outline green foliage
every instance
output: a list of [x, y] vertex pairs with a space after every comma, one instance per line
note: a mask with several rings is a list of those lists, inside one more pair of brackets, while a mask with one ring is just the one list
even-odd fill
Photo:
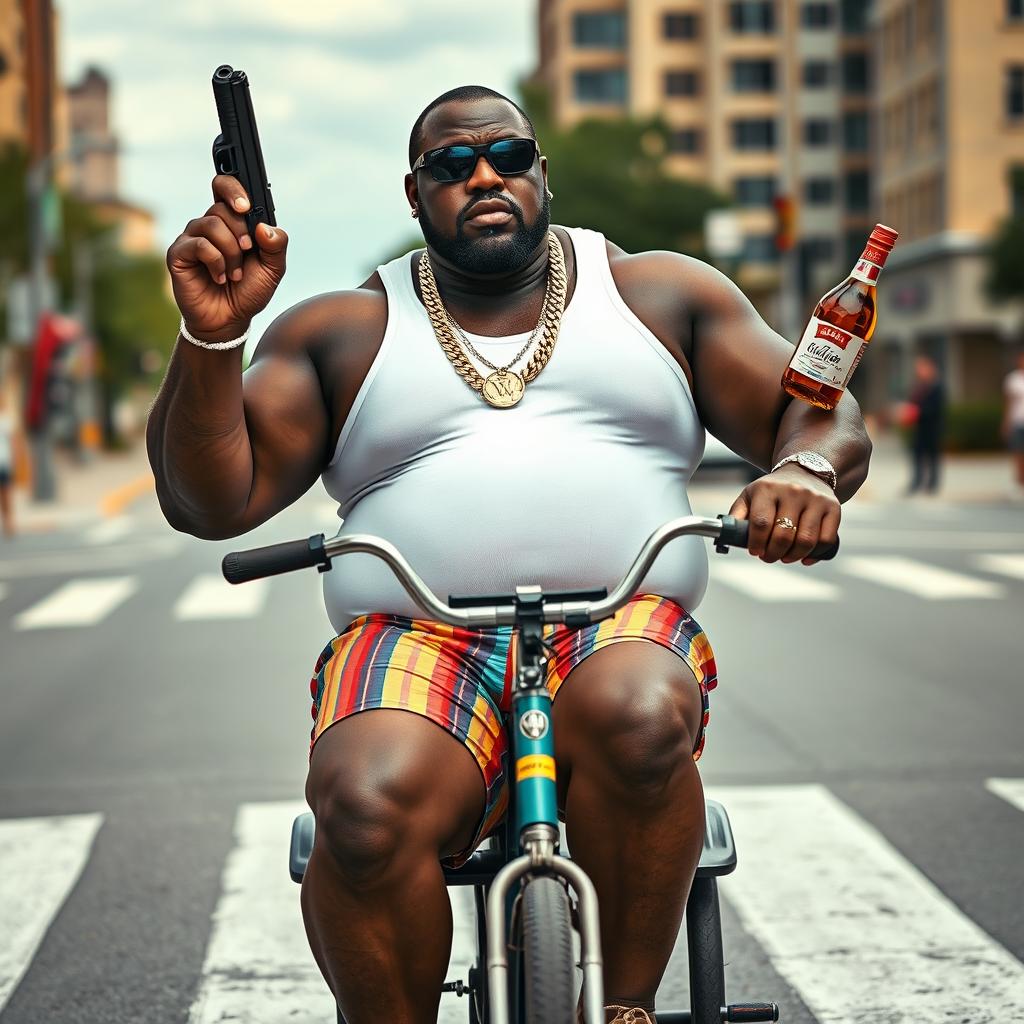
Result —
[[28, 157], [26, 149], [15, 142], [8, 140], [0, 145], [0, 262], [5, 264], [10, 274], [21, 274], [27, 270], [29, 262], [29, 231], [26, 180]]
[[[986, 293], [994, 301], [1024, 299], [1024, 259], [1020, 258], [1024, 250], [1024, 214], [1019, 213], [1002, 222], [989, 246], [988, 253], [988, 271], [985, 282]], [[1014, 166], [1010, 172], [1011, 194], [1024, 197], [1024, 166]]]
[[948, 408], [944, 446], [946, 450], [956, 452], [1001, 450], [1004, 446], [1000, 431], [1003, 408], [1000, 399], [987, 399], [953, 404]]

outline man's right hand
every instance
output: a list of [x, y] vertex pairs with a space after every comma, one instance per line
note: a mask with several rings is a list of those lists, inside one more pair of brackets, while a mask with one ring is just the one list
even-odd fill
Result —
[[215, 201], [203, 217], [192, 220], [168, 249], [166, 262], [171, 275], [174, 296], [189, 331], [203, 341], [222, 341], [235, 338], [247, 329], [253, 317], [266, 308], [284, 275], [288, 238], [284, 231], [261, 222], [256, 229], [260, 252], [255, 254], [243, 214], [248, 210], [249, 200], [239, 180], [231, 175], [217, 174], [211, 182]]

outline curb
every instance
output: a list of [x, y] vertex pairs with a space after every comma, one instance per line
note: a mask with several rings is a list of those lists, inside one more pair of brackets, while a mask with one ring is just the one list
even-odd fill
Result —
[[137, 499], [155, 488], [155, 478], [151, 472], [146, 472], [141, 476], [127, 483], [121, 485], [108, 492], [99, 502], [99, 510], [103, 516], [110, 517], [120, 514], [129, 505]]

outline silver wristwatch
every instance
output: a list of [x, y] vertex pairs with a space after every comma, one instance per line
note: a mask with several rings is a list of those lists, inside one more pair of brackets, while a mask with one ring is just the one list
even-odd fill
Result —
[[782, 466], [790, 462], [796, 462], [804, 469], [828, 483], [834, 492], [837, 485], [837, 475], [832, 465], [820, 454], [810, 451], [801, 451], [782, 458], [770, 471], [774, 472]]

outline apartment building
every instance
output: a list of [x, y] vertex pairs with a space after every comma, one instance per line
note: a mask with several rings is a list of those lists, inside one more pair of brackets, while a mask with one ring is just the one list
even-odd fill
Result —
[[820, 291], [846, 275], [875, 222], [870, 183], [871, 0], [804, 2], [795, 0], [539, 0], [539, 77], [548, 86], [557, 123], [568, 125], [586, 117], [663, 114], [671, 129], [668, 165], [678, 175], [706, 182], [734, 198], [744, 241], [738, 276], [743, 288], [770, 322], [780, 325], [779, 288], [784, 270], [775, 246], [774, 197], [786, 194], [795, 201], [797, 245], [790, 270], [799, 280], [800, 317], [806, 315]]
[[1024, 166], [1024, 0], [879, 0], [873, 19], [874, 54], [878, 73], [875, 100], [880, 130], [874, 160], [874, 183], [882, 220], [901, 229], [901, 239], [890, 258], [880, 292], [880, 329], [876, 337], [878, 347], [865, 362], [873, 402], [898, 394], [914, 351], [929, 351], [945, 365], [954, 399], [969, 400], [995, 396], [1015, 345], [1024, 342], [1024, 304], [994, 304], [984, 295], [985, 245], [1004, 217], [1024, 211], [1024, 191], [1013, 192], [1011, 171]]
[[[798, 277], [799, 319], [806, 317], [820, 292], [844, 277], [876, 220], [902, 232], [881, 284], [879, 326], [854, 385], [865, 406], [878, 410], [905, 393], [914, 351], [930, 351], [945, 365], [953, 401], [994, 397], [1015, 343], [1024, 341], [1024, 308], [1018, 303], [993, 304], [984, 296], [985, 245], [1002, 219], [1024, 208], [1024, 197], [1011, 188], [1011, 170], [1024, 165], [1024, 0], [743, 0], [539, 0], [537, 77], [549, 85], [556, 119], [564, 126], [586, 117], [663, 114], [671, 129], [669, 165], [677, 174], [710, 183], [733, 198], [745, 238], [739, 282], [769, 322], [781, 328], [780, 284], [787, 275]], [[773, 196], [792, 195], [796, 205], [797, 259], [781, 262], [773, 246]]]

